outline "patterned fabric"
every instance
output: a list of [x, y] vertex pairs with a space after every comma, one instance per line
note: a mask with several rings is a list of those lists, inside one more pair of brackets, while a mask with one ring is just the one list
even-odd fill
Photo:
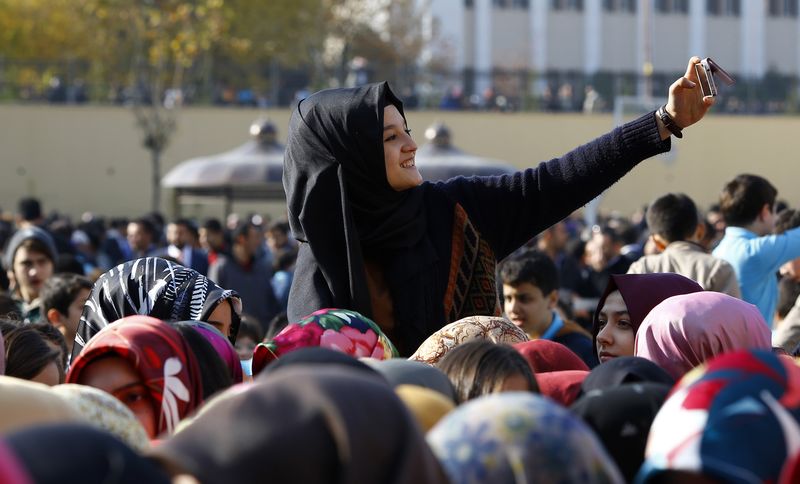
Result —
[[434, 365], [443, 358], [446, 353], [456, 346], [471, 340], [486, 340], [494, 343], [511, 345], [529, 340], [528, 336], [518, 327], [503, 317], [483, 316], [471, 316], [459, 320], [448, 325], [437, 331], [427, 339], [423, 343], [409, 359], [423, 362]]
[[398, 353], [391, 341], [387, 338], [375, 322], [354, 311], [328, 308], [317, 311], [298, 322], [290, 324], [271, 340], [260, 344], [255, 349], [253, 363], [253, 373], [257, 374], [272, 361], [286, 354], [301, 348], [310, 347], [330, 348], [357, 358], [362, 357], [385, 359], [396, 357]]
[[493, 251], [469, 219], [466, 212], [461, 205], [456, 204], [454, 211], [450, 272], [444, 298], [444, 307], [447, 322], [453, 322], [470, 315], [479, 314], [500, 316], [500, 307], [497, 298], [495, 273], [496, 261]]
[[210, 324], [200, 321], [182, 321], [178, 324], [189, 325], [196, 331], [213, 347], [229, 370], [233, 383], [241, 383], [243, 380], [243, 372], [241, 362], [235, 348], [228, 339], [224, 337], [220, 331]]
[[0, 355], [4, 355], [0, 358], [0, 375], [4, 375], [5, 373], [5, 348], [3, 335], [0, 332]]
[[488, 395], [468, 402], [446, 416], [428, 433], [427, 440], [440, 461], [453, 484], [507, 483], [624, 483], [615, 465], [586, 424], [565, 409], [545, 398], [534, 394], [513, 392]]
[[160, 258], [151, 257], [129, 261], [107, 271], [97, 280], [85, 305], [75, 339], [72, 357], [76, 357], [89, 340], [103, 328], [125, 316], [144, 315], [167, 321], [206, 320], [221, 301], [230, 300], [233, 305], [233, 321], [230, 339], [234, 342], [238, 331], [241, 302], [236, 291], [223, 289], [196, 271]]
[[528, 362], [533, 370], [536, 374], [554, 371], [573, 370], [589, 371], [589, 367], [577, 355], [564, 345], [551, 341], [542, 339], [538, 339], [522, 343], [515, 344], [514, 347]]
[[106, 327], [97, 334], [73, 361], [67, 376], [67, 383], [80, 383], [81, 374], [93, 361], [108, 355], [117, 355], [127, 360], [140, 375], [157, 407], [158, 420], [157, 427], [159, 433], [172, 433], [179, 421], [187, 416], [202, 403], [203, 391], [199, 365], [189, 346], [176, 330], [160, 320], [145, 316], [130, 316]]
[[777, 482], [784, 466], [800, 449], [800, 368], [789, 358], [778, 356], [769, 351], [747, 350], [728, 353], [714, 359], [684, 377], [658, 413], [652, 425], [646, 451], [646, 461], [637, 477], [637, 482], [647, 482], [666, 469], [699, 473], [722, 482], [740, 483]]
[[658, 305], [647, 315], [636, 334], [634, 355], [653, 361], [677, 379], [696, 366], [711, 358], [724, 352], [740, 349], [771, 349], [771, 332], [757, 308], [753, 305], [721, 293], [709, 292], [699, 292], [671, 297]]
[[140, 422], [130, 409], [113, 396], [99, 389], [83, 385], [71, 384], [64, 384], [53, 387], [53, 391], [60, 396], [82, 417], [83, 421], [95, 427], [106, 431], [119, 438], [134, 450], [141, 453], [149, 449], [150, 443], [146, 433]]

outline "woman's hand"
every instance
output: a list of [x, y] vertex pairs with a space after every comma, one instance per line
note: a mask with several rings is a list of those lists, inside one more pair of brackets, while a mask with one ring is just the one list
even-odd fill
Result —
[[[695, 56], [690, 59], [685, 75], [671, 85], [669, 91], [669, 98], [665, 108], [667, 112], [681, 129], [685, 128], [699, 121], [714, 103], [714, 98], [710, 96], [703, 97], [694, 66], [702, 60]], [[656, 116], [660, 131], [664, 140], [671, 134]]]

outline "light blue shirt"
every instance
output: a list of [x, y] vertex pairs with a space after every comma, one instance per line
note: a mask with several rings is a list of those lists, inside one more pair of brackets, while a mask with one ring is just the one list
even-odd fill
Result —
[[757, 306], [770, 327], [777, 304], [778, 290], [777, 272], [783, 264], [800, 256], [800, 228], [791, 229], [780, 235], [759, 236], [752, 232], [740, 227], [727, 227], [723, 238], [713, 252], [714, 256], [723, 259], [732, 265], [741, 289], [742, 299]]

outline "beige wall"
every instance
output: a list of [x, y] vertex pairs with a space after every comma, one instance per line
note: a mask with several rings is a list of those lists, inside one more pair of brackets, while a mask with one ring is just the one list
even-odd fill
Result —
[[[0, 106], [0, 209], [14, 210], [18, 198], [28, 195], [40, 196], [47, 209], [77, 215], [87, 210], [108, 215], [136, 216], [150, 209], [150, 166], [147, 152], [140, 147], [139, 135], [131, 113], [123, 108], [19, 106]], [[667, 191], [684, 191], [704, 206], [714, 201], [724, 182], [741, 172], [757, 173], [767, 177], [780, 189], [780, 196], [795, 206], [800, 206], [800, 192], [796, 187], [800, 176], [796, 140], [800, 127], [800, 118], [776, 117], [728, 117], [712, 115], [701, 124], [686, 131], [684, 139], [675, 144], [677, 151], [675, 159], [668, 163], [660, 158], [649, 159], [605, 193], [601, 207], [629, 213], [638, 206]], [[471, 153], [508, 161], [522, 168], [558, 155], [610, 129], [612, 124], [611, 116], [429, 112], [409, 112], [408, 119], [417, 139], [421, 141], [425, 127], [437, 120], [445, 121], [453, 131], [455, 144]], [[263, 113], [256, 110], [216, 109], [184, 109], [180, 116], [178, 132], [164, 156], [164, 172], [184, 159], [224, 151], [243, 143], [249, 123]], [[189, 206], [187, 212], [192, 216], [221, 215], [221, 204]], [[269, 114], [279, 127], [280, 137], [285, 138], [289, 112], [271, 110]], [[261, 205], [235, 206], [240, 211], [254, 209], [280, 213], [283, 207]], [[168, 210], [169, 193], [165, 192], [163, 209]]]

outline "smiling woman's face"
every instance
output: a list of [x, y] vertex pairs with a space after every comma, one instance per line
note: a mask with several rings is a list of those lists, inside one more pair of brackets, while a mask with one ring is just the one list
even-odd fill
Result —
[[384, 107], [384, 119], [383, 136], [384, 156], [387, 179], [391, 187], [398, 192], [417, 186], [422, 183], [422, 178], [415, 164], [415, 155], [417, 147], [406, 127], [405, 120], [397, 108], [393, 105]]
[[81, 373], [78, 383], [100, 389], [112, 395], [129, 408], [141, 423], [150, 439], [157, 437], [157, 415], [155, 403], [141, 377], [127, 360], [117, 355], [111, 355], [96, 360], [88, 364]]
[[607, 297], [598, 317], [599, 329], [596, 340], [597, 352], [601, 363], [615, 357], [624, 356], [632, 356], [634, 352], [635, 332], [633, 328], [626, 304], [619, 291], [613, 291]]

